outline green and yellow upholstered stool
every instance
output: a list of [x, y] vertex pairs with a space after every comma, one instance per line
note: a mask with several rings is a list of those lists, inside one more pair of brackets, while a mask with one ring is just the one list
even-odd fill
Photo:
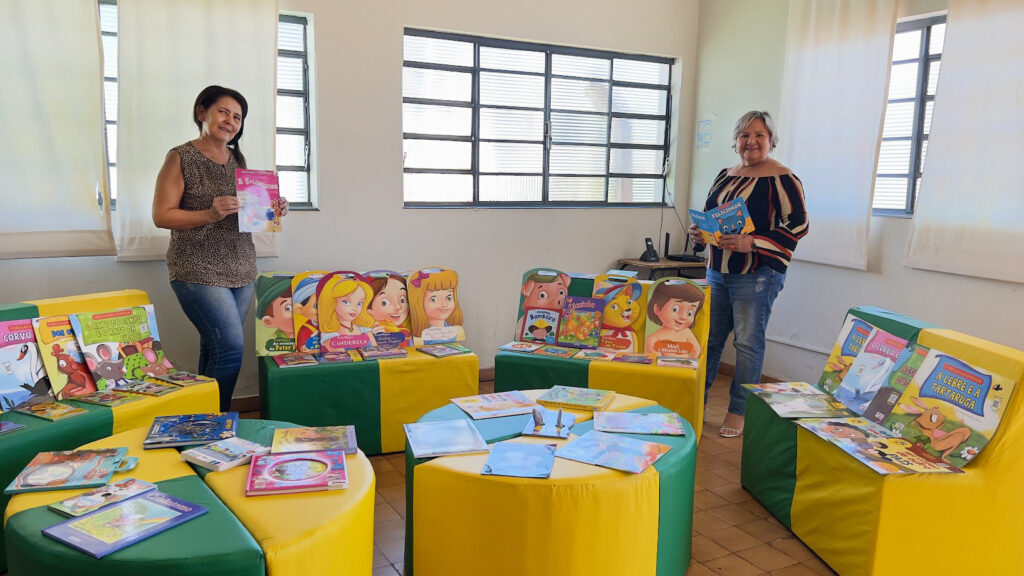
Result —
[[[115, 475], [114, 481], [129, 476], [156, 483], [161, 491], [207, 507], [209, 513], [98, 560], [42, 535], [41, 529], [66, 519], [45, 506], [83, 490], [30, 493], [13, 496], [5, 515], [8, 538], [9, 568], [11, 576], [72, 574], [76, 576], [161, 575], [236, 575], [241, 576], [335, 574], [370, 574], [372, 561], [374, 479], [371, 466], [362, 453], [348, 457], [349, 489], [339, 491], [265, 496], [245, 498], [244, 489], [248, 465], [221, 472], [211, 472], [185, 464], [175, 449], [143, 450], [141, 446], [149, 427], [142, 427], [82, 447], [87, 448], [127, 446], [131, 456], [140, 457], [135, 470]], [[296, 425], [270, 421], [241, 420], [237, 436], [269, 445], [275, 428]]]
[[451, 398], [476, 395], [479, 387], [479, 359], [474, 353], [436, 359], [411, 348], [409, 357], [280, 369], [270, 357], [260, 358], [259, 371], [261, 414], [268, 418], [298, 423], [308, 426], [334, 425], [342, 423], [355, 425], [360, 448], [369, 455], [404, 450], [405, 439], [402, 424], [415, 421], [425, 413], [448, 403]]
[[[690, 558], [696, 440], [692, 427], [686, 425], [686, 437], [629, 435], [638, 438], [669, 444], [672, 449], [642, 474], [631, 474], [557, 458], [550, 479], [531, 479], [480, 475], [488, 454], [455, 455], [417, 461], [407, 449], [406, 574], [420, 576], [564, 574], [658, 576], [686, 574]], [[473, 421], [488, 443], [517, 438], [531, 417], [527, 415]], [[668, 412], [652, 401], [618, 394], [609, 411]], [[420, 421], [433, 421], [469, 417], [453, 404], [428, 413]], [[572, 435], [580, 435], [592, 429], [591, 413], [574, 412], [578, 419]], [[565, 444], [565, 440], [525, 438], [516, 441]], [[542, 391], [524, 391], [535, 399]]]

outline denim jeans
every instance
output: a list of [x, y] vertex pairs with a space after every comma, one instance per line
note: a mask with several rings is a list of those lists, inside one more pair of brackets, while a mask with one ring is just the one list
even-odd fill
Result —
[[253, 284], [235, 288], [212, 286], [172, 280], [171, 285], [185, 314], [198, 330], [200, 337], [200, 347], [198, 373], [217, 379], [219, 387], [221, 411], [228, 411], [241, 366], [244, 352], [244, 337], [243, 324], [249, 308], [254, 288]]
[[783, 287], [786, 276], [767, 266], [763, 266], [748, 274], [724, 274], [708, 269], [707, 278], [711, 291], [710, 325], [706, 369], [705, 400], [718, 372], [724, 346], [730, 333], [734, 335], [733, 343], [736, 353], [735, 369], [730, 388], [730, 398], [728, 412], [744, 416], [747, 390], [741, 384], [760, 382], [765, 350], [766, 329], [774, 301]]

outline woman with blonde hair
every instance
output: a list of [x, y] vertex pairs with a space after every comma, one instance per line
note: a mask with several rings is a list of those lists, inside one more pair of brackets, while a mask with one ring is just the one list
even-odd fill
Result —
[[372, 289], [361, 275], [354, 273], [336, 273], [325, 276], [318, 287], [317, 306], [321, 336], [321, 351], [332, 352], [361, 348], [377, 344], [372, 334], [373, 318], [366, 312], [373, 295]]
[[462, 325], [463, 315], [458, 300], [458, 274], [453, 270], [442, 268], [425, 268], [411, 275], [408, 284], [412, 330], [415, 345], [461, 341], [466, 339]]

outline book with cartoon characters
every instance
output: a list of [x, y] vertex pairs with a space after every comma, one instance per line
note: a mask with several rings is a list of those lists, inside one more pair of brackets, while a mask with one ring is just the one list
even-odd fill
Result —
[[180, 389], [176, 386], [161, 384], [140, 380], [134, 380], [130, 379], [108, 389], [120, 392], [150, 396], [162, 396], [173, 392]]
[[638, 364], [650, 364], [654, 363], [657, 357], [655, 354], [649, 353], [641, 353], [619, 352], [611, 361]]
[[643, 286], [637, 279], [615, 274], [601, 274], [595, 280], [593, 297], [602, 299], [603, 303], [601, 334], [599, 340], [599, 348], [621, 352], [643, 352], [645, 324], [645, 292]]
[[78, 517], [114, 503], [122, 501], [137, 495], [158, 488], [155, 484], [132, 478], [127, 478], [112, 484], [108, 484], [76, 495], [61, 501], [49, 504], [48, 508], [69, 517]]
[[544, 344], [538, 343], [532, 343], [516, 341], [512, 341], [498, 348], [499, 351], [507, 351], [528, 354], [533, 352], [544, 346]]
[[211, 382], [217, 381], [213, 378], [185, 371], [179, 370], [175, 372], [153, 377], [148, 381], [153, 381], [157, 383], [172, 385], [178, 387], [186, 387]]
[[656, 362], [657, 366], [684, 368], [695, 370], [699, 369], [699, 362], [697, 359], [687, 358], [679, 356], [658, 356]]
[[273, 453], [254, 456], [249, 471], [245, 492], [246, 496], [253, 496], [331, 490], [343, 489], [348, 487], [347, 465], [345, 452], [341, 450], [323, 450], [317, 451], [279, 454]]
[[561, 311], [566, 303], [572, 280], [569, 274], [552, 268], [534, 268], [524, 272], [520, 289], [519, 305], [517, 309], [517, 317], [515, 339], [519, 340], [525, 328], [524, 324], [525, 310], [532, 308], [541, 308]]
[[120, 447], [102, 449], [41, 452], [34, 457], [8, 486], [5, 490], [4, 494], [14, 494], [26, 492], [60, 490], [100, 486], [106, 484], [115, 472], [132, 468], [137, 462], [137, 458], [126, 458], [127, 448]]
[[572, 358], [581, 350], [573, 348], [568, 348], [551, 345], [544, 345], [533, 352], [534, 355], [539, 356], [548, 356], [562, 358]]
[[256, 233], [281, 232], [281, 217], [279, 205], [280, 198], [278, 176], [274, 171], [241, 169], [236, 168], [235, 173], [236, 193], [239, 203], [238, 219], [240, 232]]
[[818, 388], [830, 394], [834, 393], [847, 373], [855, 358], [861, 350], [874, 327], [870, 324], [850, 314], [847, 314], [834, 346], [826, 363], [825, 368], [817, 384]]
[[591, 430], [559, 448], [556, 452], [557, 457], [563, 458], [627, 472], [638, 473], [642, 472], [657, 461], [662, 456], [670, 450], [670, 446], [654, 442], [645, 441], [621, 435]]
[[0, 321], [0, 412], [6, 412], [27, 401], [32, 402], [52, 401], [54, 399], [35, 340], [35, 334], [30, 320]]
[[779, 417], [788, 419], [803, 418], [816, 418], [849, 417], [855, 415], [843, 403], [824, 393], [812, 394], [767, 392], [750, 390], [767, 404]]
[[821, 390], [810, 384], [805, 382], [768, 382], [770, 383], [747, 384], [742, 385], [752, 392], [767, 392], [793, 394], [804, 394], [819, 395], [824, 394]]
[[617, 354], [616, 352], [612, 351], [596, 349], [582, 349], [573, 356], [574, 359], [579, 359], [591, 361], [609, 361], [615, 358]]
[[742, 197], [738, 197], [706, 212], [701, 212], [693, 209], [689, 210], [692, 222], [698, 227], [705, 244], [717, 246], [723, 235], [744, 234], [754, 231], [755, 227], [747, 209], [745, 201]]
[[358, 448], [355, 425], [344, 425], [342, 426], [308, 427], [298, 428], [279, 428], [275, 430], [270, 451], [274, 453], [303, 452], [323, 450], [340, 450], [349, 455], [357, 454]]
[[702, 351], [701, 344], [692, 330], [704, 305], [705, 295], [703, 287], [698, 283], [682, 278], [663, 278], [656, 281], [648, 290], [647, 305], [642, 309], [646, 316], [646, 335], [643, 350], [661, 356], [677, 356], [687, 358], [699, 358]]
[[363, 274], [373, 294], [366, 312], [373, 319], [372, 332], [377, 345], [390, 347], [399, 346], [405, 348], [413, 345], [407, 278], [400, 273], [388, 270], [373, 270]]
[[321, 353], [320, 344], [320, 338], [319, 319], [317, 311], [317, 285], [320, 280], [328, 271], [307, 271], [294, 275], [291, 282], [293, 330], [295, 337], [295, 353], [316, 354]]
[[614, 397], [615, 393], [611, 391], [587, 388], [583, 388], [559, 385], [555, 385], [537, 399], [537, 403], [550, 408], [560, 408], [584, 411], [603, 411], [610, 405]]
[[889, 380], [907, 343], [905, 339], [893, 335], [876, 327], [870, 333], [867, 340], [842, 379], [838, 388], [833, 392], [833, 396], [853, 412], [860, 416], [874, 397]]
[[86, 410], [55, 401], [35, 402], [29, 402], [27, 401], [15, 407], [13, 411], [52, 421], [56, 421], [86, 413]]
[[459, 276], [454, 270], [442, 267], [431, 267], [418, 270], [409, 276], [408, 285], [411, 327], [414, 345], [435, 344], [465, 341], [464, 317], [459, 298]]
[[817, 418], [795, 420], [797, 424], [846, 452], [879, 474], [932, 473], [959, 473], [961, 470], [932, 456], [915, 451], [908, 441], [893, 434], [885, 428], [859, 417], [821, 419]]
[[255, 284], [255, 339], [257, 356], [272, 356], [295, 352], [295, 324], [293, 316], [292, 289], [293, 275], [284, 273], [265, 273], [257, 276]]
[[546, 344], [555, 344], [562, 312], [560, 309], [536, 308], [527, 308], [524, 313], [523, 329], [518, 339], [525, 342], [534, 342]]
[[31, 319], [40, 353], [54, 395], [58, 400], [82, 396], [97, 391], [96, 385], [80, 350], [68, 315]]
[[910, 342], [897, 360], [895, 368], [890, 375], [887, 383], [879, 389], [862, 414], [865, 418], [879, 424], [883, 424], [907, 388], [929, 352], [929, 348]]
[[510, 391], [457, 398], [451, 398], [451, 402], [467, 413], [472, 419], [482, 419], [524, 414], [530, 413], [538, 405], [519, 391]]
[[410, 449], [414, 457], [418, 459], [454, 454], [489, 452], [489, 447], [471, 420], [459, 418], [455, 420], [421, 422], [404, 424], [404, 428]]
[[233, 437], [183, 451], [179, 454], [183, 460], [214, 471], [223, 471], [250, 462], [253, 456], [264, 454], [270, 452], [270, 447], [240, 438]]
[[191, 414], [155, 417], [146, 438], [142, 441], [144, 449], [151, 449], [182, 446], [189, 446], [208, 443], [236, 436], [238, 420], [238, 412], [224, 412], [220, 413]]
[[595, 412], [594, 417], [594, 430], [602, 432], [683, 436], [685, 432], [682, 417], [673, 412], [660, 413], [616, 412]]
[[[373, 330], [374, 318], [367, 312], [374, 295], [371, 286], [361, 274], [351, 271], [335, 271], [324, 275], [318, 282], [316, 289], [318, 323], [320, 331], [320, 353], [353, 350], [377, 349], [378, 345]], [[404, 349], [397, 345], [388, 348], [404, 353]]]
[[75, 401], [112, 407], [121, 405], [135, 401], [142, 400], [144, 396], [125, 392], [121, 392], [111, 389], [97, 391], [84, 396], [74, 397]]
[[529, 478], [548, 478], [553, 468], [557, 446], [553, 444], [531, 444], [516, 442], [507, 441], [495, 443], [491, 448], [481, 474]]
[[600, 336], [604, 303], [602, 299], [590, 297], [568, 296], [563, 307], [557, 335], [557, 345], [585, 349], [596, 349], [600, 342]]
[[139, 380], [166, 374], [175, 370], [163, 351], [153, 306], [148, 304], [139, 306], [98, 313], [83, 313], [70, 315], [70, 320], [80, 348], [98, 389], [103, 390], [125, 382], [130, 379]]

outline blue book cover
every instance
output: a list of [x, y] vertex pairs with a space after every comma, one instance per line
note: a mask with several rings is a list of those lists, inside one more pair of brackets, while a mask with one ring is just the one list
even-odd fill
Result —
[[158, 491], [151, 491], [114, 505], [108, 506], [82, 517], [70, 519], [42, 530], [43, 534], [97, 558], [101, 558], [123, 548], [206, 513], [207, 508], [182, 500]]
[[556, 444], [529, 444], [510, 442], [505, 441], [492, 445], [490, 453], [481, 474], [531, 478], [548, 478], [553, 468]]
[[236, 436], [238, 417], [238, 412], [194, 414], [156, 417], [143, 444], [145, 449], [204, 444]]
[[706, 212], [702, 212], [691, 209], [689, 211], [693, 224], [697, 225], [700, 230], [706, 244], [717, 246], [719, 241], [723, 235], [736, 234], [743, 234], [754, 231], [754, 225], [742, 197], [738, 197]]
[[25, 427], [24, 425], [12, 422], [6, 421], [0, 421], [0, 433], [8, 432], [20, 429]]

